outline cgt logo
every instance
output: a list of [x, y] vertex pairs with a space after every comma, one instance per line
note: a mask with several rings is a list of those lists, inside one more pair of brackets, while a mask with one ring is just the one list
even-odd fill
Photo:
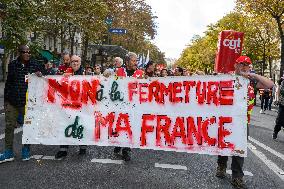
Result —
[[223, 44], [225, 47], [229, 47], [230, 49], [235, 50], [235, 53], [240, 53], [241, 41], [241, 39], [239, 38], [237, 39], [224, 39]]

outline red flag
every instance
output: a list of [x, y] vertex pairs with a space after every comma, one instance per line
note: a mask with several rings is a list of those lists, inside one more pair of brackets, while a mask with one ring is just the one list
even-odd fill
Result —
[[124, 68], [120, 67], [122, 68], [118, 68], [116, 71], [116, 75], [120, 77], [126, 77], [126, 73]]
[[132, 76], [132, 77], [139, 78], [144, 76], [144, 74], [143, 70], [136, 70]]
[[230, 30], [226, 30], [219, 33], [218, 49], [215, 61], [215, 72], [222, 73], [229, 73], [235, 70], [234, 65], [237, 58], [241, 55], [244, 33]]

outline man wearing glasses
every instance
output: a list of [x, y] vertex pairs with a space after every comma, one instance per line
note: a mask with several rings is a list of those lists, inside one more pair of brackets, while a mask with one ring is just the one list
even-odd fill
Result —
[[95, 65], [94, 70], [94, 75], [101, 75], [101, 66], [99, 65]]
[[[81, 59], [80, 57], [76, 55], [72, 55], [71, 58], [71, 63], [70, 72], [69, 70], [65, 71], [64, 76], [81, 75], [85, 75], [84, 70], [81, 64]], [[67, 145], [60, 145], [60, 150], [56, 153], [55, 158], [59, 160], [67, 156], [67, 151], [69, 146]], [[86, 150], [87, 146], [85, 145], [79, 145], [79, 155], [84, 155], [86, 154]]]
[[[18, 49], [19, 55], [17, 59], [12, 61], [8, 66], [8, 73], [4, 91], [4, 98], [5, 120], [6, 125], [5, 132], [5, 150], [0, 156], [0, 163], [11, 161], [15, 160], [14, 159], [13, 145], [14, 131], [15, 125], [16, 127], [17, 118], [19, 114], [24, 115], [24, 109], [26, 102], [26, 94], [28, 86], [27, 79], [28, 74], [34, 73], [38, 76], [42, 76], [41, 72], [40, 65], [30, 59], [31, 55], [30, 48], [26, 45], [21, 45]], [[22, 152], [22, 160], [26, 161], [30, 159], [30, 152], [29, 145], [23, 145]]]
[[[122, 67], [117, 69], [116, 71], [116, 75], [120, 77], [126, 77], [143, 78], [144, 76], [144, 72], [141, 70], [137, 69], [137, 56], [135, 53], [131, 52], [130, 52], [126, 55], [125, 59], [126, 67], [124, 68]], [[131, 159], [129, 153], [131, 150], [131, 149], [127, 147], [121, 148], [123, 147], [116, 147], [115, 146], [114, 151], [115, 156], [120, 156], [120, 150], [122, 154], [122, 159], [125, 161], [130, 161]]]
[[[250, 80], [255, 82], [257, 88], [269, 88], [273, 87], [274, 83], [270, 80], [267, 78], [254, 73], [250, 73], [250, 66], [252, 63], [249, 57], [245, 56], [241, 56], [236, 60], [235, 67], [235, 73], [236, 75], [240, 75]], [[231, 166], [232, 174], [232, 185], [236, 187], [237, 188], [246, 188], [245, 183], [244, 185], [243, 178], [244, 174], [242, 169], [244, 162], [244, 157], [234, 156], [232, 156], [232, 162]], [[218, 164], [216, 175], [216, 176], [220, 178], [225, 178], [226, 176], [226, 170], [228, 158], [228, 156], [220, 156], [219, 154], [217, 162]], [[249, 85], [248, 88], [248, 106], [247, 111], [248, 125], [250, 122], [250, 117], [254, 103], [255, 98], [253, 86]]]

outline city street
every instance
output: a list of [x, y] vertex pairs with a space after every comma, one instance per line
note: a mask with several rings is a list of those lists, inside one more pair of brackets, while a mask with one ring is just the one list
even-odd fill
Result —
[[[284, 70], [284, 0], [271, 1], [255, 0], [204, 0], [200, 1], [148, 0], [101, 1], [87, 0], [60, 1], [48, 0], [42, 1], [0, 0], [0, 189], [187, 189], [238, 188], [261, 189], [284, 189]], [[219, 157], [233, 155], [242, 157], [230, 157], [226, 168], [227, 157]]]
[[[60, 160], [55, 160], [54, 156], [59, 148], [58, 146], [31, 145], [32, 160], [22, 163], [20, 153], [22, 128], [15, 129], [15, 146], [16, 159], [14, 162], [4, 163], [0, 165], [0, 189], [27, 188], [164, 188], [232, 188], [230, 183], [231, 171], [229, 165], [227, 169], [227, 178], [223, 179], [215, 178], [216, 160], [216, 156], [171, 152], [148, 150], [132, 149], [132, 160], [126, 163], [113, 156], [113, 147], [107, 147], [89, 146], [87, 156], [78, 156], [79, 147], [75, 146], [70, 147], [67, 158]], [[277, 140], [275, 142], [271, 137], [275, 119], [277, 113], [275, 109], [271, 111], [266, 111], [265, 114], [259, 114], [260, 106], [256, 106], [253, 113], [248, 146], [248, 156], [245, 160], [244, 168], [245, 174], [244, 179], [248, 188], [266, 189], [283, 188], [284, 182], [284, 131], [280, 132]], [[4, 115], [0, 114], [0, 150], [3, 151], [4, 141]]]

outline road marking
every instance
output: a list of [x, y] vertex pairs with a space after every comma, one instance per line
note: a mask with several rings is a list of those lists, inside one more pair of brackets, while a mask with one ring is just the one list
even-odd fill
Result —
[[185, 166], [170, 164], [163, 164], [155, 163], [155, 167], [161, 168], [176, 169], [183, 170], [187, 170], [187, 167]]
[[42, 158], [44, 156], [42, 155], [35, 155], [31, 156], [31, 159], [36, 159], [37, 160]]
[[123, 160], [119, 160], [105, 159], [97, 159], [95, 158], [90, 161], [94, 163], [98, 163], [109, 164], [109, 163], [116, 164], [122, 164], [123, 162]]
[[[251, 172], [247, 171], [243, 171], [244, 175], [247, 176], [253, 176], [253, 174]], [[226, 173], [231, 175], [232, 174], [232, 170], [226, 170]]]
[[257, 145], [263, 148], [276, 156], [280, 158], [284, 161], [284, 155], [276, 151], [260, 142], [256, 140], [251, 137], [248, 137], [250, 138], [248, 139]]
[[275, 173], [276, 173], [277, 177], [278, 175], [283, 182], [284, 180], [284, 175], [281, 175], [282, 171], [283, 173], [284, 171], [281, 169], [274, 163], [270, 160], [261, 152], [257, 150], [256, 149], [251, 143], [248, 143], [248, 147], [262, 162]]
[[[16, 128], [14, 131], [14, 134], [16, 134], [22, 131], [24, 129], [21, 127], [20, 128]], [[5, 134], [1, 134], [0, 136], [0, 140], [4, 139], [5, 138]]]
[[50, 156], [38, 155], [35, 155], [31, 156], [31, 159], [42, 160], [62, 160], [60, 159], [56, 159], [55, 156]]
[[56, 160], [55, 157], [56, 156], [44, 156], [40, 159], [51, 160]]

